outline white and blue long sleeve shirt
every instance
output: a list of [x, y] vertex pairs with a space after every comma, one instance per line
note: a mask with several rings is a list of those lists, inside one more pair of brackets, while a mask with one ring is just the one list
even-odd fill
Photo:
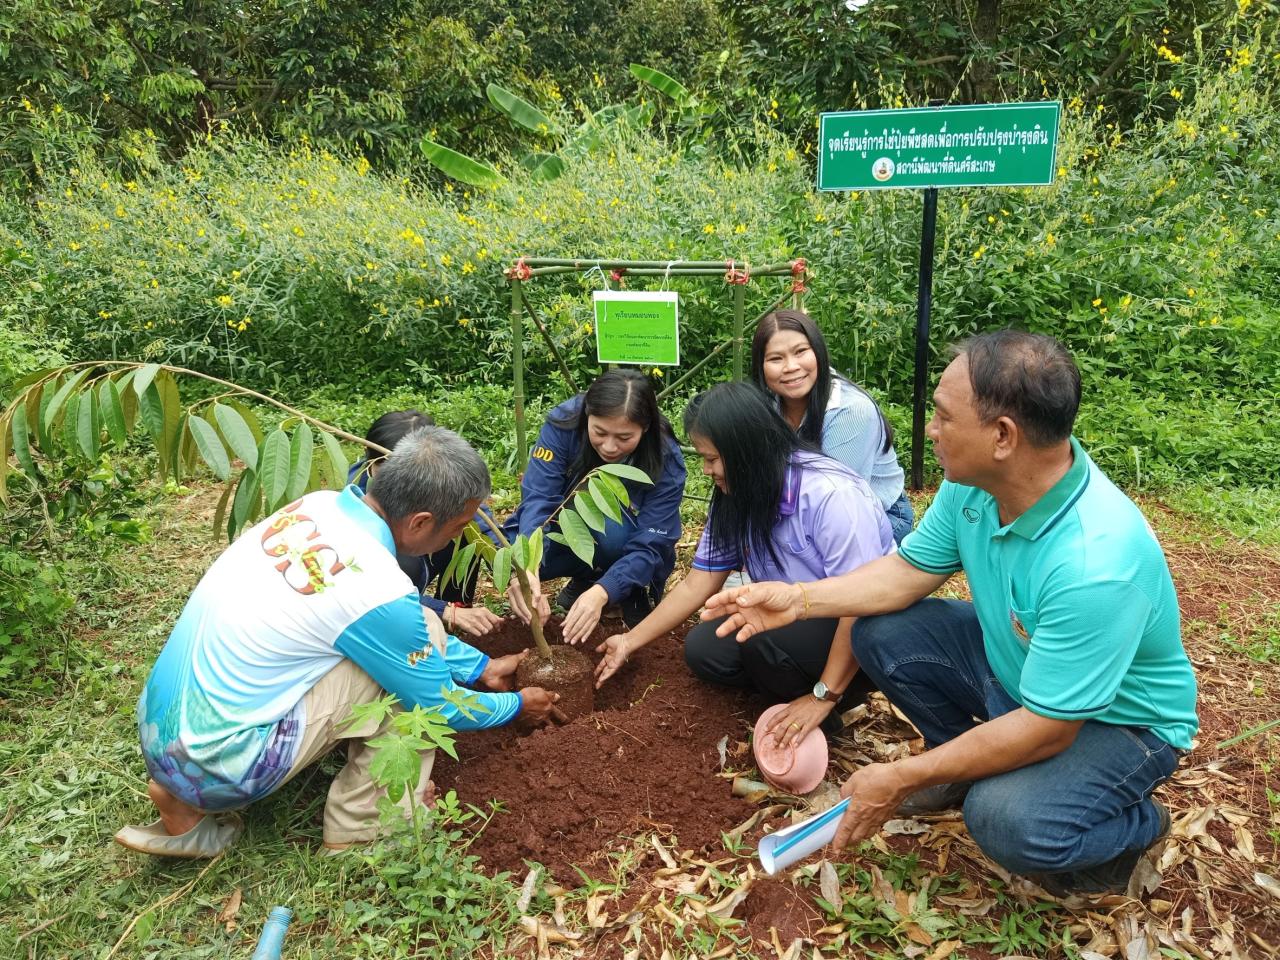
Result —
[[444, 696], [477, 681], [489, 657], [452, 635], [441, 645], [432, 642], [415, 585], [398, 565], [391, 531], [353, 485], [340, 492], [318, 491], [291, 503], [248, 530], [218, 558], [194, 590], [148, 678], [137, 706], [143, 752], [149, 774], [182, 800], [208, 812], [238, 808], [273, 791], [292, 769], [306, 724], [305, 694], [342, 659], [351, 659], [405, 706], [436, 707], [456, 731], [504, 725], [517, 715], [521, 701], [516, 693], [473, 692], [484, 710], [469, 719]]

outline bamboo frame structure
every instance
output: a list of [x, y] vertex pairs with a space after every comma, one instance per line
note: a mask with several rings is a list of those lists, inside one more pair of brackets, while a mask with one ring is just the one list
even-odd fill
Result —
[[669, 261], [643, 260], [577, 259], [521, 257], [504, 272], [511, 290], [513, 391], [518, 463], [523, 464], [528, 456], [524, 379], [525, 368], [524, 318], [527, 314], [554, 357], [569, 387], [576, 393], [578, 387], [569, 367], [542, 320], [529, 302], [523, 285], [537, 278], [598, 270], [605, 275], [607, 288], [616, 288], [606, 271], [632, 276], [691, 277], [719, 277], [732, 287], [734, 320], [731, 338], [713, 349], [660, 393], [660, 398], [666, 397], [728, 346], [732, 347], [732, 367], [734, 380], [740, 380], [744, 377], [745, 289], [752, 279], [768, 276], [792, 277], [791, 287], [759, 316], [764, 316], [791, 298], [798, 307], [805, 288], [806, 262], [802, 258], [755, 267], [735, 259], [719, 261], [673, 259]]

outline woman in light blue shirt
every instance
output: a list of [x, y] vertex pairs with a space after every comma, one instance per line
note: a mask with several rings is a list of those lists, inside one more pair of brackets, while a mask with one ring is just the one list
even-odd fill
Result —
[[872, 398], [863, 390], [831, 368], [826, 341], [811, 318], [804, 311], [785, 309], [772, 312], [760, 320], [752, 344], [752, 370], [755, 383], [775, 396], [780, 413], [801, 438], [820, 448], [824, 454], [841, 462], [867, 481], [888, 516], [897, 544], [912, 530], [914, 514], [904, 490], [904, 475], [893, 446], [893, 430]]

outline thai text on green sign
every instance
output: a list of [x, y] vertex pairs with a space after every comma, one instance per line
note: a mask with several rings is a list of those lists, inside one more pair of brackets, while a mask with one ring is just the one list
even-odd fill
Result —
[[1045, 102], [826, 113], [820, 115], [818, 189], [830, 191], [940, 187], [1047, 185], [1053, 181], [1061, 103]]
[[650, 365], [679, 365], [678, 293], [662, 291], [596, 291], [594, 295], [595, 329], [599, 362]]

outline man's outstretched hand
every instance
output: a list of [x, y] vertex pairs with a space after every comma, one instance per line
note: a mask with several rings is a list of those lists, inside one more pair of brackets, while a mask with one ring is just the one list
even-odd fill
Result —
[[506, 692], [514, 689], [515, 674], [521, 661], [529, 654], [530, 650], [526, 649], [521, 652], [491, 659], [478, 678], [478, 683], [490, 691]]
[[560, 695], [546, 690], [540, 687], [524, 687], [520, 692], [522, 707], [520, 716], [532, 724], [540, 726], [550, 721], [564, 723], [566, 718], [562, 711], [555, 705], [560, 699]]
[[716, 631], [717, 636], [724, 637], [734, 636], [741, 643], [760, 633], [787, 625], [801, 618], [805, 611], [803, 593], [798, 586], [781, 582], [765, 581], [721, 591], [706, 601], [701, 617], [705, 621], [726, 617]]

